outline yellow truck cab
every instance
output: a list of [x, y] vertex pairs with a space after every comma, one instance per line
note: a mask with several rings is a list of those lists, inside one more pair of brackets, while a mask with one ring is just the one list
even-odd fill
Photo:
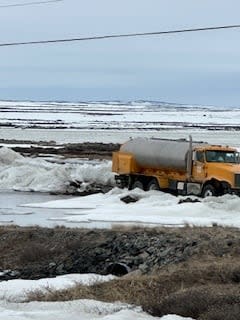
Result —
[[195, 182], [200, 182], [202, 185], [202, 192], [203, 196], [212, 195], [220, 195], [226, 193], [240, 193], [240, 173], [239, 154], [235, 148], [221, 146], [217, 145], [209, 145], [204, 147], [196, 148], [193, 152], [192, 178], [191, 180]]
[[239, 152], [234, 148], [228, 146], [214, 145], [202, 142], [192, 142], [191, 136], [189, 141], [183, 139], [175, 140], [148, 138], [138, 138], [130, 140], [123, 144], [118, 152], [113, 152], [112, 170], [115, 174], [115, 179], [118, 186], [122, 188], [126, 187], [130, 189], [139, 188], [146, 190], [163, 190], [172, 192], [176, 194], [186, 195], [191, 194], [203, 196], [218, 196], [227, 193], [232, 193], [240, 195], [240, 173]]

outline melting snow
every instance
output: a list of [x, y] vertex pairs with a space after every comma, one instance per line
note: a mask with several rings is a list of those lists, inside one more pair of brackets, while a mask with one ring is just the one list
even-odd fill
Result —
[[[125, 223], [154, 224], [152, 225], [182, 226], [186, 224], [204, 226], [210, 226], [214, 223], [231, 226], [240, 227], [240, 218], [239, 214], [240, 198], [232, 195], [226, 195], [218, 198], [214, 197], [204, 199], [200, 199], [200, 202], [192, 203], [186, 203], [178, 204], [179, 200], [184, 197], [176, 197], [162, 192], [156, 191], [145, 192], [138, 189], [131, 191], [116, 188], [105, 194], [99, 194], [65, 200], [59, 200], [42, 203], [24, 205], [30, 207], [55, 208], [68, 208], [70, 212], [63, 217], [56, 217], [51, 220], [56, 220], [61, 219], [61, 222], [74, 222], [78, 223], [89, 222], [102, 222]], [[126, 204], [119, 199], [127, 195], [132, 195], [140, 199], [138, 202]], [[79, 209], [74, 211], [74, 214], [71, 215], [71, 209]]]
[[8, 320], [12, 319], [25, 320], [29, 319], [40, 320], [44, 319], [47, 320], [80, 320], [95, 320], [99, 319], [104, 320], [133, 320], [137, 319], [146, 320], [152, 320], [156, 319], [163, 320], [192, 320], [189, 318], [184, 318], [174, 315], [168, 315], [161, 318], [152, 317], [143, 312], [140, 307], [130, 305], [118, 302], [114, 303], [106, 303], [98, 301], [85, 299], [65, 302], [40, 302], [18, 303], [26, 298], [28, 292], [39, 290], [43, 291], [47, 288], [58, 290], [74, 286], [77, 282], [86, 285], [90, 285], [99, 282], [110, 281], [115, 277], [111, 276], [101, 276], [94, 274], [72, 274], [53, 278], [49, 278], [37, 280], [14, 280], [4, 281], [0, 283], [1, 296], [0, 297], [0, 320]]

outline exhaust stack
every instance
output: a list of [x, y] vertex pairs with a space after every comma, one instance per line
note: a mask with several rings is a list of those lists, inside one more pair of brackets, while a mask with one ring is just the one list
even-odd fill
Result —
[[192, 141], [192, 137], [193, 136], [189, 135], [189, 148], [187, 160], [187, 181], [191, 181], [192, 173], [192, 154], [193, 148]]

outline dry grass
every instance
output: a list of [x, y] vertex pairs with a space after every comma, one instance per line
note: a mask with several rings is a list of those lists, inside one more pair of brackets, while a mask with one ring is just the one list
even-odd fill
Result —
[[[154, 315], [161, 316], [170, 313], [177, 314], [186, 317], [191, 317], [195, 319], [205, 319], [209, 320], [214, 314], [219, 313], [223, 314], [224, 308], [230, 309], [230, 306], [239, 306], [240, 300], [240, 290], [239, 286], [233, 285], [220, 285], [212, 284], [210, 285], [198, 286], [180, 290], [176, 292], [170, 294], [163, 299], [160, 303], [156, 305], [149, 311]], [[226, 311], [225, 311], [222, 319], [225, 319]]]
[[42, 244], [38, 244], [32, 243], [34, 244], [29, 244], [29, 245], [24, 247], [21, 252], [19, 256], [19, 261], [23, 263], [35, 262], [39, 260], [40, 259], [44, 259], [48, 257], [49, 255], [49, 248]]
[[214, 318], [215, 313], [221, 315], [227, 310], [231, 310], [230, 306], [234, 305], [233, 311], [231, 311], [232, 318], [228, 320], [237, 319], [232, 316], [237, 313], [240, 301], [240, 259], [230, 261], [226, 258], [214, 262], [210, 261], [193, 261], [165, 268], [150, 275], [141, 276], [128, 275], [124, 277], [110, 282], [94, 285], [90, 287], [78, 285], [73, 288], [60, 291], [50, 292], [43, 294], [39, 292], [34, 292], [29, 295], [29, 300], [52, 301], [63, 301], [79, 299], [94, 299], [109, 302], [120, 301], [141, 306], [147, 312], [155, 316], [161, 316], [165, 314], [173, 313], [188, 317], [204, 320], [229, 319], [227, 318]]
[[220, 319], [229, 320], [239, 320], [240, 311], [240, 307], [239, 303], [230, 304], [228, 303], [229, 304], [218, 305], [214, 307], [210, 308], [204, 313], [199, 317], [199, 320], [222, 320]]

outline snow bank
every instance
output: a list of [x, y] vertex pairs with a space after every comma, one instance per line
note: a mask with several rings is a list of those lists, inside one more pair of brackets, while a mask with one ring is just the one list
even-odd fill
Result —
[[75, 300], [77, 301], [59, 302], [36, 302], [16, 304], [16, 303], [0, 303], [0, 320], [11, 320], [14, 318], [20, 320], [26, 320], [30, 319], [37, 320], [79, 320], [79, 319], [84, 320], [136, 320], [136, 319], [143, 320], [192, 320], [194, 319], [180, 317], [175, 315], [168, 315], [160, 318], [158, 317], [153, 317], [141, 311], [140, 308], [125, 304], [119, 303], [107, 303], [91, 300]]
[[45, 278], [37, 280], [29, 280], [17, 279], [6, 281], [0, 282], [0, 300], [7, 300], [13, 302], [21, 302], [25, 300], [30, 292], [38, 291], [45, 292], [50, 289], [51, 290], [61, 290], [67, 288], [73, 287], [77, 284], [87, 285], [88, 286], [92, 285], [96, 283], [100, 283], [113, 280], [117, 277], [111, 275], [105, 276], [94, 274], [69, 274], [67, 275], [59, 276], [55, 278]]
[[140, 307], [133, 306], [128, 304], [118, 302], [114, 303], [106, 303], [98, 301], [85, 299], [65, 302], [38, 302], [22, 303], [26, 297], [28, 292], [36, 290], [44, 291], [47, 287], [52, 290], [58, 290], [70, 287], [80, 283], [86, 285], [90, 285], [96, 283], [113, 280], [114, 276], [102, 276], [94, 274], [71, 274], [60, 277], [36, 280], [12, 280], [0, 282], [0, 290], [1, 294], [0, 299], [0, 320], [8, 320], [12, 319], [25, 320], [31, 319], [36, 320], [56, 320], [95, 320], [99, 319], [104, 320], [133, 320], [137, 319], [142, 320], [152, 320], [156, 319], [163, 320], [187, 320], [187, 318], [179, 317], [175, 315], [170, 315], [160, 318], [152, 317], [143, 312]]
[[1, 147], [0, 150], [0, 165], [10, 165], [16, 161], [17, 160], [23, 159], [24, 157], [10, 149], [5, 147]]
[[50, 163], [42, 159], [34, 158], [24, 157], [10, 149], [3, 147], [0, 150], [0, 189], [16, 190], [23, 191], [57, 192], [66, 192], [69, 187], [69, 183], [73, 181], [79, 181], [87, 183], [97, 182], [104, 185], [113, 183], [113, 175], [111, 172], [111, 163], [108, 161], [104, 161], [98, 164], [89, 161], [83, 164], [72, 163], [62, 164]]

